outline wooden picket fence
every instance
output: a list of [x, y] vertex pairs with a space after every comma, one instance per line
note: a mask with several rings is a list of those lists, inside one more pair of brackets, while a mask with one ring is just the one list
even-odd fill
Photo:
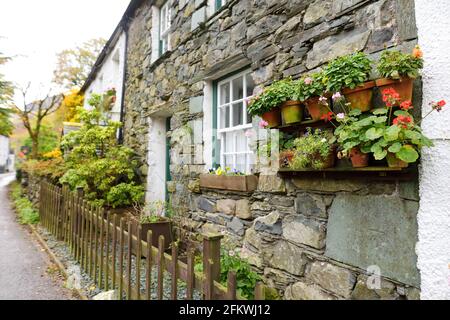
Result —
[[[158, 240], [158, 248], [152, 246], [152, 234], [149, 230], [146, 239], [141, 239], [140, 230], [133, 232], [131, 221], [127, 223], [123, 218], [119, 219], [117, 215], [107, 214], [103, 208], [93, 206], [84, 200], [81, 192], [75, 193], [64, 186], [61, 188], [45, 181], [41, 183], [39, 212], [42, 225], [57, 238], [66, 242], [70, 248], [70, 252], [84, 270], [102, 290], [118, 290], [119, 299], [138, 300], [164, 299], [164, 277], [166, 273], [170, 274], [170, 300], [178, 299], [179, 279], [184, 283], [186, 293], [185, 298], [190, 301], [196, 296], [206, 300], [246, 300], [237, 293], [236, 276], [235, 272], [228, 272], [227, 287], [218, 282], [220, 278], [220, 246], [221, 236], [213, 235], [205, 235], [203, 242], [203, 272], [194, 271], [194, 253], [189, 249], [187, 253], [187, 264], [178, 259], [178, 247], [176, 242], [171, 243], [171, 254], [164, 252], [165, 240], [162, 235]], [[263, 283], [258, 283], [255, 288], [255, 300], [264, 300], [265, 290]], [[141, 281], [133, 280], [132, 274], [136, 280], [145, 275], [145, 285], [141, 285]], [[156, 269], [156, 279], [152, 279], [152, 273]]]

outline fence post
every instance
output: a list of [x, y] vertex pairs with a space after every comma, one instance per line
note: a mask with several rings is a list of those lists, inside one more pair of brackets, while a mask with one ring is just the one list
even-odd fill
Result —
[[[210, 278], [213, 281], [220, 281], [220, 272], [221, 274], [220, 265], [220, 256], [221, 240], [224, 236], [220, 234], [209, 233], [203, 235], [203, 271], [207, 272], [211, 271]], [[212, 268], [210, 268], [210, 260], [212, 263]]]

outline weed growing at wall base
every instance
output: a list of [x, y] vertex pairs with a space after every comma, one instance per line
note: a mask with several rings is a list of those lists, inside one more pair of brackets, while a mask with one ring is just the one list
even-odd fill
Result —
[[39, 223], [39, 215], [37, 211], [33, 207], [32, 203], [23, 194], [22, 189], [19, 183], [15, 182], [11, 184], [11, 197], [13, 201], [13, 205], [17, 213], [19, 220], [20, 224], [25, 225], [31, 224], [33, 225]]

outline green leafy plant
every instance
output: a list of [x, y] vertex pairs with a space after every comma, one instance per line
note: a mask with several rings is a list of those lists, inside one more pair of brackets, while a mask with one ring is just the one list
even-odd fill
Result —
[[294, 145], [293, 152], [294, 150], [294, 156], [289, 166], [294, 170], [304, 169], [306, 168], [321, 169], [325, 164], [331, 152], [333, 152], [333, 146], [335, 142], [335, 137], [328, 131], [316, 130], [308, 129], [304, 136], [295, 139], [293, 143]]
[[[38, 137], [39, 143], [39, 148], [38, 152], [39, 158], [42, 158], [43, 154], [50, 152], [58, 147], [59, 147], [59, 138], [57, 132], [52, 128], [46, 125], [42, 125], [40, 130], [39, 139]], [[33, 144], [32, 139], [29, 137], [24, 140], [23, 145], [28, 146], [31, 151]]]
[[23, 191], [19, 183], [15, 182], [11, 186], [10, 192], [16, 212], [17, 212], [20, 224], [25, 225], [31, 224], [32, 225], [39, 223], [39, 214], [34, 208], [31, 202], [27, 197], [23, 195]]
[[339, 114], [335, 117], [340, 124], [336, 129], [335, 133], [337, 141], [341, 148], [341, 154], [346, 157], [352, 149], [356, 147], [360, 149], [364, 153], [370, 153], [373, 145], [379, 137], [381, 137], [386, 127], [386, 123], [388, 119], [386, 115], [387, 112], [383, 110], [377, 110], [373, 111], [373, 114], [363, 114], [358, 108], [350, 111], [347, 115], [343, 114]]
[[[383, 100], [387, 106], [372, 110], [371, 114], [363, 114], [358, 110], [353, 110], [347, 114], [340, 114], [336, 115], [336, 119], [340, 122], [340, 126], [335, 130], [335, 134], [342, 149], [342, 155], [347, 155], [350, 150], [355, 147], [359, 147], [363, 153], [373, 153], [375, 160], [382, 160], [390, 153], [394, 154], [396, 158], [407, 163], [413, 163], [417, 161], [419, 157], [421, 148], [425, 147], [429, 147], [433, 145], [432, 141], [423, 134], [419, 125], [420, 121], [416, 123], [413, 117], [409, 112], [413, 107], [411, 101], [405, 101], [401, 102], [399, 94], [393, 88], [388, 88], [383, 91]], [[431, 110], [424, 118], [430, 114], [435, 110], [440, 111], [446, 104], [444, 100], [431, 103]], [[400, 110], [394, 111], [394, 106], [400, 103]]]
[[299, 100], [303, 102], [313, 97], [318, 97], [323, 95], [327, 89], [324, 83], [324, 72], [317, 72], [310, 75], [303, 76], [297, 83], [298, 85], [297, 87], [299, 91], [298, 96], [299, 94]]
[[256, 115], [260, 116], [265, 113], [268, 112], [277, 107], [284, 102], [290, 100], [299, 100], [298, 81], [295, 81], [290, 78], [285, 78], [287, 79], [280, 80], [273, 83], [269, 86], [263, 89], [263, 92], [250, 100], [248, 108], [248, 112], [252, 115]]
[[71, 132], [64, 137], [61, 146], [66, 152], [66, 163], [67, 171], [60, 180], [61, 183], [68, 183], [72, 190], [81, 187], [84, 191], [86, 199], [97, 205], [102, 206], [106, 205], [114, 208], [128, 206], [141, 201], [144, 193], [139, 177], [139, 163], [136, 159], [133, 150], [118, 144], [116, 136], [117, 130], [122, 124], [108, 120], [102, 110], [103, 98], [99, 95], [93, 95], [89, 102], [93, 108], [89, 111], [79, 107], [80, 120], [84, 123], [79, 130]]
[[424, 68], [423, 67], [423, 61], [422, 54], [419, 47], [415, 47], [413, 54], [406, 54], [401, 52], [397, 50], [385, 50], [382, 54], [378, 63], [377, 68], [378, 72], [381, 76], [385, 78], [389, 78], [398, 80], [402, 77], [408, 77], [413, 79], [418, 77], [420, 69]]
[[363, 84], [368, 80], [372, 69], [372, 62], [365, 53], [358, 52], [352, 54], [336, 58], [329, 63], [325, 68], [323, 72], [323, 80], [326, 85], [327, 91], [332, 92], [338, 92], [345, 88], [353, 89]]
[[[221, 251], [221, 270], [220, 281], [223, 285], [227, 284], [228, 273], [233, 270], [236, 274], [237, 293], [243, 297], [252, 300], [254, 297], [254, 289], [257, 283], [261, 278], [257, 273], [253, 271], [249, 263], [244, 259], [240, 257], [240, 249], [231, 250], [223, 249]], [[194, 270], [197, 272], [203, 272], [203, 263], [201, 257], [197, 256], [196, 258]]]
[[64, 160], [60, 157], [46, 160], [28, 160], [20, 164], [20, 169], [25, 172], [31, 175], [48, 178], [52, 181], [57, 182], [65, 174], [66, 170], [66, 166]]
[[162, 221], [166, 221], [174, 216], [175, 212], [172, 206], [171, 201], [154, 201], [146, 204], [145, 206], [137, 205], [135, 207], [139, 213], [139, 219], [138, 219], [141, 224], [150, 223], [154, 223]]

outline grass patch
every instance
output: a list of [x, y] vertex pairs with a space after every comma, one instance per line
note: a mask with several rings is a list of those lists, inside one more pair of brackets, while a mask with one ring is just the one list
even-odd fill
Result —
[[23, 193], [22, 188], [19, 183], [13, 182], [10, 187], [10, 192], [14, 207], [18, 215], [19, 223], [23, 225], [29, 225], [27, 224], [36, 225], [39, 221], [39, 214], [34, 208], [32, 204], [28, 199]]

